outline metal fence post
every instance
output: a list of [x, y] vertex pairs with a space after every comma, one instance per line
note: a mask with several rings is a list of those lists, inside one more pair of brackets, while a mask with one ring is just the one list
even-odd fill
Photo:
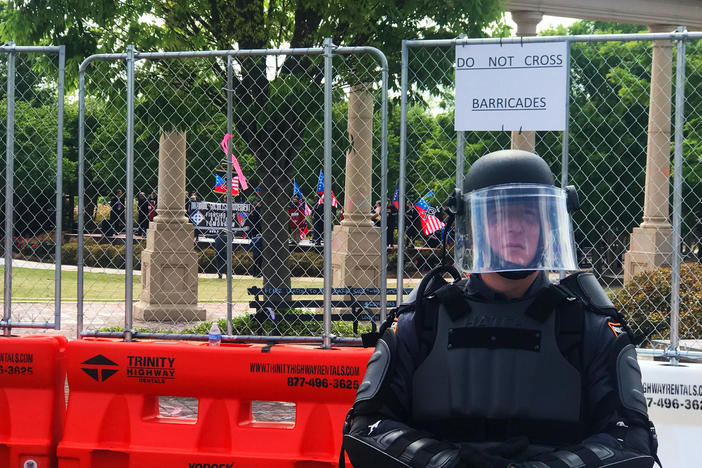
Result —
[[76, 319], [77, 323], [76, 338], [80, 339], [83, 330], [84, 308], [84, 237], [85, 185], [84, 181], [85, 167], [85, 61], [80, 65], [79, 72], [79, 114], [78, 137], [78, 173], [77, 177], [78, 193], [77, 241], [77, 292], [76, 290], [77, 312]]
[[[680, 311], [681, 229], [682, 219], [681, 214], [682, 192], [683, 154], [684, 126], [685, 122], [684, 111], [685, 92], [686, 38], [683, 37], [677, 40], [677, 54], [675, 94], [674, 153], [673, 217], [673, 256], [671, 292], [670, 342], [668, 351], [671, 364], [677, 365], [679, 361], [679, 331]], [[676, 32], [686, 33], [685, 27], [679, 27]]]
[[131, 341], [133, 334], [133, 214], [133, 178], [134, 156], [134, 75], [135, 49], [133, 45], [128, 45], [126, 62], [127, 72], [127, 100], [126, 105], [127, 116], [126, 169], [125, 222], [126, 226], [125, 279], [125, 324], [124, 337], [125, 341]]
[[409, 48], [406, 40], [403, 39], [401, 53], [401, 107], [400, 140], [399, 183], [398, 236], [397, 263], [397, 299], [396, 303], [398, 307], [402, 304], [403, 296], [404, 245], [406, 185], [405, 187], [406, 172], [407, 120], [408, 66], [408, 58]]
[[58, 330], [61, 328], [61, 279], [62, 251], [61, 247], [63, 234], [62, 230], [63, 204], [62, 197], [63, 183], [63, 128], [64, 98], [65, 50], [65, 46], [61, 45], [59, 51], [58, 99], [57, 122], [57, 169], [56, 192], [56, 221], [55, 273], [54, 288], [55, 286], [54, 303], [55, 310], [54, 319], [54, 328]]
[[[465, 131], [457, 131], [456, 138], [456, 189], [462, 193], [465, 168]], [[468, 37], [464, 34], [460, 34], [457, 39], [464, 39]], [[457, 200], [456, 203], [461, 203], [461, 200]]]
[[[4, 303], [3, 322], [11, 321], [12, 311], [12, 257], [14, 226], [13, 218], [14, 214], [14, 206], [13, 202], [14, 190], [14, 136], [15, 114], [15, 66], [16, 54], [14, 50], [15, 43], [11, 41], [8, 45], [10, 49], [7, 58], [7, 118], [6, 141], [6, 168], [5, 207], [5, 240], [4, 285]], [[8, 326], [3, 329], [6, 336], [11, 336], [11, 328]]]
[[[570, 88], [570, 83], [571, 65], [570, 60], [571, 56], [570, 52], [571, 48], [571, 42], [566, 40], [566, 87], [565, 91], [566, 95], [565, 102], [565, 127], [562, 136], [562, 152], [561, 159], [562, 163], [561, 176], [561, 188], [565, 189], [568, 184], [569, 145], [570, 100], [571, 95]], [[566, 277], [565, 272], [562, 271], [558, 274], [561, 280]], [[576, 262], [577, 260], [577, 251], [576, 253]]]
[[[232, 167], [233, 141], [230, 140], [226, 157], [227, 159], [227, 214], [227, 247], [226, 251], [227, 259], [227, 290], [226, 294], [227, 306], [227, 334], [232, 336], [232, 243], [233, 239], [232, 224], [233, 220], [232, 205]], [[232, 55], [227, 55], [227, 133], [233, 135], [233, 126], [232, 122], [233, 116], [233, 104], [232, 100], [233, 84]]]
[[331, 38], [326, 38], [323, 45], [324, 49], [324, 147], [324, 170], [325, 174], [324, 187], [324, 230], [324, 281], [323, 286], [324, 290], [323, 333], [323, 341], [322, 348], [331, 348], [331, 291], [332, 287], [331, 242], [331, 209], [332, 175], [331, 147], [332, 131], [332, 89], [333, 67], [333, 44]]
[[[381, 112], [382, 116], [381, 131], [381, 191], [383, 199], [386, 203], [388, 184], [387, 178], [388, 170], [388, 114], [387, 110], [388, 102], [388, 76], [389, 72], [386, 60], [383, 64], [382, 75], [382, 97]], [[386, 318], [387, 304], [387, 244], [381, 233], [381, 251], [380, 306], [380, 324], [384, 323]], [[398, 219], [398, 250], [402, 233]], [[398, 210], [398, 218], [401, 217]]]

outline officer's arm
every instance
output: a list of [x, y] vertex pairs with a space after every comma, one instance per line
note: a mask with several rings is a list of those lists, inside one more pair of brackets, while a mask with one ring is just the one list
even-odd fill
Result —
[[412, 377], [419, 351], [413, 327], [412, 314], [403, 314], [395, 325], [385, 331], [369, 361], [366, 373], [360, 386], [345, 431], [343, 446], [355, 468], [376, 467], [457, 467], [459, 462], [459, 449], [457, 445], [437, 440], [430, 434], [415, 429], [406, 424], [409, 420]]
[[587, 427], [587, 437], [578, 445], [557, 450], [516, 466], [527, 468], [570, 468], [574, 467], [591, 468], [599, 467], [634, 468], [651, 468], [657, 460], [657, 442], [654, 429], [648, 418], [646, 402], [641, 381], [641, 372], [636, 359], [636, 351], [628, 334], [619, 328], [615, 320], [599, 317], [597, 326], [598, 332], [585, 339], [583, 352], [585, 360], [584, 379], [585, 407], [583, 413], [590, 416]]

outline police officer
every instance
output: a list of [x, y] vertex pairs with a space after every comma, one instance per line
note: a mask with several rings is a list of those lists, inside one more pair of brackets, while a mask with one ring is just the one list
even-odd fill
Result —
[[456, 212], [455, 264], [470, 277], [462, 280], [457, 270], [452, 271], [455, 281], [449, 284], [442, 278], [449, 268], [441, 267], [428, 275], [384, 326], [344, 428], [344, 448], [355, 468], [376, 467], [582, 468], [600, 467], [651, 468], [657, 459], [655, 430], [649, 420], [631, 331], [592, 275], [584, 272], [568, 276], [558, 284], [551, 283], [546, 272], [577, 270], [569, 212], [578, 207], [574, 188], [556, 188], [549, 166], [537, 155], [516, 149], [487, 154], [474, 163], [466, 176], [463, 191], [456, 191], [452, 205]]

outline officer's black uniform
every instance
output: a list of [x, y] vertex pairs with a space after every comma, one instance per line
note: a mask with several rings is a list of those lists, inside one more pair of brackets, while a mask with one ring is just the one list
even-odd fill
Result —
[[629, 468], [651, 468], [656, 460], [657, 439], [648, 415], [631, 332], [591, 273], [575, 273], [554, 286], [541, 271], [523, 296], [512, 300], [488, 288], [478, 273], [450, 285], [431, 273], [410, 296], [379, 339], [344, 429], [344, 448], [355, 468], [375, 467], [578, 468], [610, 467]]
[[[461, 292], [460, 301], [450, 305], [464, 310], [453, 321], [445, 303], [438, 307], [438, 323], [459, 323], [463, 326], [453, 328], [453, 336], [435, 337], [431, 350], [427, 347], [413, 310], [414, 302], [402, 305], [404, 310], [379, 341], [357, 396], [343, 443], [355, 468], [392, 465], [394, 458], [398, 466], [463, 467], [526, 467], [531, 468], [652, 467], [656, 447], [655, 434], [648, 420], [635, 352], [628, 333], [603, 292], [594, 298], [579, 298], [568, 288], [551, 288], [545, 274], [540, 274], [522, 299], [510, 301], [489, 289], [476, 275], [451, 286]], [[556, 343], [555, 349], [564, 359], [544, 359], [542, 350], [519, 350], [510, 339], [522, 340], [524, 348], [537, 341], [514, 331], [517, 324], [532, 330], [542, 329], [541, 324], [551, 325]], [[447, 382], [448, 376], [459, 374], [455, 368], [448, 372], [430, 358], [440, 348], [464, 353], [460, 365], [472, 360], [473, 368], [464, 370], [458, 382]], [[520, 352], [544, 361], [546, 368], [515, 368], [514, 356]], [[581, 319], [582, 328], [576, 323], [562, 325], [565, 313]], [[505, 351], [504, 360], [485, 361], [486, 357], [498, 350]], [[594, 278], [590, 274], [580, 274], [578, 278], [591, 288]], [[503, 313], [506, 304], [521, 309], [515, 316]], [[491, 314], [477, 309], [478, 302], [495, 307]], [[426, 309], [436, 308], [437, 294], [427, 293], [431, 298]], [[468, 348], [467, 341], [481, 341], [485, 348]], [[540, 305], [531, 309], [521, 306], [536, 303]], [[537, 340], [545, 346], [549, 339]], [[484, 354], [470, 356], [475, 350]]]

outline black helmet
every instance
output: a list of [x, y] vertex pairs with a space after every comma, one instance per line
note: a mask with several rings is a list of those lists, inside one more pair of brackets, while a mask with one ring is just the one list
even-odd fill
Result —
[[533, 153], [521, 150], [502, 150], [486, 154], [477, 160], [470, 168], [464, 179], [463, 193], [468, 193], [480, 189], [492, 186], [514, 183], [530, 183], [554, 186], [554, 179], [548, 164], [539, 156]]
[[521, 150], [504, 150], [487, 154], [476, 161], [471, 167], [464, 180], [463, 191], [456, 194], [456, 234], [455, 257], [457, 266], [467, 272], [513, 272], [503, 275], [513, 279], [523, 277], [534, 270], [575, 270], [575, 258], [569, 212], [578, 204], [574, 189], [565, 190], [555, 187], [552, 173], [547, 163], [539, 155]]

